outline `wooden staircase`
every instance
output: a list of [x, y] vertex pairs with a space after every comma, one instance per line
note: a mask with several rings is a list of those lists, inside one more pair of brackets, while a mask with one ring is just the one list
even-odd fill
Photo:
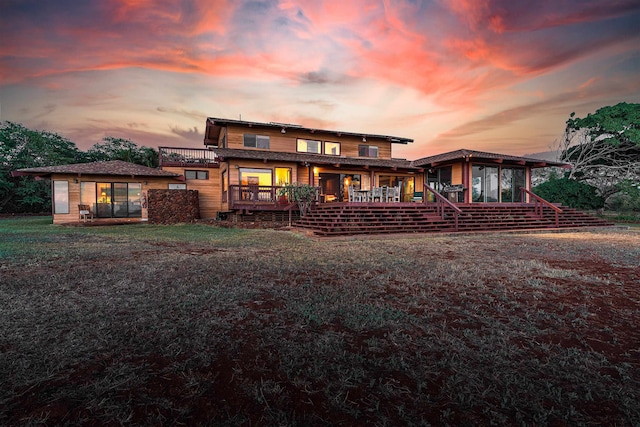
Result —
[[413, 203], [395, 203], [391, 204], [379, 203], [328, 203], [316, 206], [311, 212], [295, 222], [295, 226], [312, 231], [317, 235], [328, 236], [371, 234], [406, 233], [469, 232], [477, 231], [569, 228], [574, 227], [597, 227], [614, 225], [606, 221], [568, 207], [561, 207], [562, 211], [558, 216], [558, 227], [554, 211], [549, 209], [543, 210], [542, 218], [537, 214], [533, 204], [479, 204], [457, 205], [462, 212], [458, 217], [458, 226], [456, 230], [453, 211], [445, 212], [444, 218], [438, 214], [435, 206], [431, 204]]

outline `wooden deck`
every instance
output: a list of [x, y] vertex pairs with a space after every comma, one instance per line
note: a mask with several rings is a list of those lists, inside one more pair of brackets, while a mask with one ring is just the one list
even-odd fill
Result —
[[423, 233], [513, 230], [611, 226], [613, 224], [580, 211], [562, 206], [556, 223], [555, 211], [549, 209], [544, 210], [541, 217], [533, 204], [460, 204], [456, 205], [462, 212], [458, 217], [457, 227], [452, 213], [439, 213], [435, 205], [428, 203], [328, 203], [315, 206], [311, 213], [299, 219], [295, 224], [299, 228], [307, 229], [318, 235], [327, 236], [397, 233]]

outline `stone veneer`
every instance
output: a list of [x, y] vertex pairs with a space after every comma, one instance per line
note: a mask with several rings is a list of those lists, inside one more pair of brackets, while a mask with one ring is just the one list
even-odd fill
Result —
[[200, 218], [198, 190], [164, 190], [156, 189], [148, 191], [147, 201], [148, 205], [148, 223], [161, 224], [191, 223]]

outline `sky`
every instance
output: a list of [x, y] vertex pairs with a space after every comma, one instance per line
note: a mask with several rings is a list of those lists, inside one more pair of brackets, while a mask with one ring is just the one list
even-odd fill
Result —
[[0, 0], [0, 119], [20, 123], [29, 128], [60, 133], [84, 151], [107, 136], [127, 138], [140, 145], [202, 148], [206, 117], [298, 124], [306, 127], [413, 138], [415, 143], [394, 146], [394, 157], [414, 159], [462, 148], [521, 156], [552, 150], [561, 138], [570, 113], [583, 117], [599, 108], [621, 102], [640, 103], [640, 0], [301, 0], [154, 0]]

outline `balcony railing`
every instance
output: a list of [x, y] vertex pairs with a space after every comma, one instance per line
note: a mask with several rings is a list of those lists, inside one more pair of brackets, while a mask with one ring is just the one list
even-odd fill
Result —
[[214, 152], [206, 149], [193, 149], [173, 147], [159, 147], [159, 158], [160, 166], [183, 166], [206, 167], [218, 167], [219, 163]]

